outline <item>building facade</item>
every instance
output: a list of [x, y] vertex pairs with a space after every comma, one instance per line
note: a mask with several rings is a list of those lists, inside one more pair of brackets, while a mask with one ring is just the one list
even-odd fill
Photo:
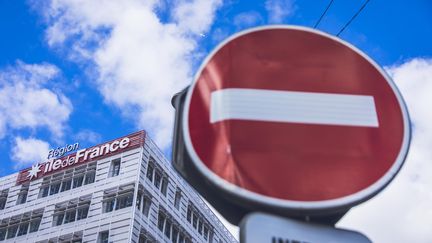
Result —
[[137, 243], [158, 242], [173, 242], [180, 243], [203, 242], [226, 243], [237, 242], [234, 238], [197, 194], [174, 170], [171, 164], [143, 130], [90, 148], [79, 150], [75, 153], [34, 165], [32, 167], [11, 175], [0, 178], [0, 242], [34, 242], [38, 243], [59, 242], [96, 242], [100, 243], [117, 242], [133, 242]]

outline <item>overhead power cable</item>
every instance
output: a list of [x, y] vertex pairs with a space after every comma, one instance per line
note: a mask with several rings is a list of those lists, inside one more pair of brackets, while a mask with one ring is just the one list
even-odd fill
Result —
[[322, 19], [325, 15], [332, 4], [334, 0], [331, 0], [327, 6], [325, 10], [320, 17], [314, 26], [314, 28], [315, 30], [317, 26], [318, 26]]
[[352, 17], [344, 26], [337, 34], [336, 36], [339, 36], [351, 23], [361, 12], [365, 7], [370, 0], [366, 0], [360, 8]]

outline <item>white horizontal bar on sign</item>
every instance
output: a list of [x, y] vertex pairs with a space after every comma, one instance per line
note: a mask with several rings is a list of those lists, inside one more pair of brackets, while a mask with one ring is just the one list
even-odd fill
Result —
[[211, 92], [210, 122], [215, 123], [220, 121], [233, 119], [244, 120], [276, 122], [297, 123], [329, 125], [353, 126], [372, 127], [378, 127], [379, 125], [373, 96], [344, 94], [306, 92], [253, 89], [230, 88]]

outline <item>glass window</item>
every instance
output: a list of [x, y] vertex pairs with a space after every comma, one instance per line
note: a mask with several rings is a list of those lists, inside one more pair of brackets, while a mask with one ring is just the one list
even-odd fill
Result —
[[63, 181], [61, 186], [61, 190], [60, 191], [62, 192], [68, 190], [72, 189], [71, 188], [71, 186], [72, 180], [70, 179]]
[[98, 238], [98, 243], [108, 243], [109, 239], [109, 231], [102, 231], [104, 232], [100, 232]]
[[165, 221], [165, 215], [162, 214], [164, 213], [159, 212], [158, 219], [158, 226], [159, 230], [163, 232], [163, 229]]
[[4, 209], [5, 208], [8, 195], [9, 189], [4, 189], [6, 190], [2, 190], [0, 194], [0, 210]]
[[147, 169], [146, 176], [151, 182], [153, 181], [153, 177], [154, 167], [153, 163], [149, 162]]
[[193, 215], [193, 226], [196, 230], [197, 228], [197, 219], [198, 221], [197, 216], [194, 212]]
[[167, 177], [163, 177], [162, 179], [162, 183], [161, 190], [162, 194], [166, 196], [167, 189], [168, 183], [168, 179]]
[[208, 235], [209, 231], [207, 226], [205, 224], [204, 229], [204, 239], [208, 240], [206, 239], [208, 239]]
[[57, 183], [51, 184], [50, 189], [50, 195], [57, 194], [59, 192], [60, 188], [60, 182], [55, 182]]
[[82, 186], [84, 176], [83, 175], [79, 175], [81, 176], [75, 177], [73, 179], [73, 188], [76, 188]]
[[198, 225], [198, 230], [199, 234], [201, 234], [202, 236], [203, 225], [201, 220], [199, 220]]
[[0, 210], [3, 210], [5, 207], [7, 198], [0, 198]]
[[172, 229], [172, 238], [171, 238], [173, 243], [177, 243], [178, 235], [179, 231], [178, 231], [177, 227], [173, 226]]
[[149, 196], [144, 196], [143, 201], [143, 209], [142, 211], [145, 216], [148, 217], [149, 211], [151, 204], [151, 198], [147, 197]]
[[154, 185], [158, 188], [160, 188], [161, 178], [162, 180], [161, 174], [160, 172], [156, 170], [155, 175]]
[[191, 213], [192, 215], [191, 205], [188, 205], [187, 212], [187, 221], [190, 222], [191, 222]]
[[179, 235], [179, 243], [184, 243], [184, 236], [181, 232]]
[[115, 198], [111, 198], [109, 199], [105, 201], [104, 200], [103, 207], [103, 212], [109, 212], [113, 211], [115, 202]]
[[41, 188], [39, 194], [38, 198], [39, 196], [39, 198], [48, 196], [49, 190], [49, 185], [47, 185], [42, 187]]
[[117, 199], [116, 210], [119, 209], [121, 209], [127, 207], [132, 206], [133, 198], [133, 194], [129, 194], [127, 195], [118, 197]]
[[4, 240], [6, 236], [6, 232], [7, 228], [6, 227], [2, 227], [1, 229], [0, 227], [0, 241], [3, 241]]
[[17, 232], [18, 228], [18, 224], [14, 225], [8, 227], [7, 235], [7, 239], [9, 239], [14, 238]]
[[75, 209], [71, 210], [66, 211], [64, 223], [68, 223], [73, 222], [75, 221], [76, 211]]
[[92, 183], [95, 181], [95, 172], [93, 171], [91, 172], [86, 173], [84, 184], [85, 185]]
[[82, 207], [78, 208], [77, 216], [77, 220], [78, 220], [82, 219], [87, 218], [89, 207], [90, 206], [84, 206], [86, 207]]
[[20, 192], [19, 196], [18, 194], [17, 204], [24, 204], [26, 202], [27, 196], [27, 191], [23, 191], [25, 192]]
[[21, 224], [20, 224], [17, 236], [19, 236], [27, 234], [29, 226], [29, 222], [25, 222]]
[[169, 238], [170, 238], [171, 228], [171, 221], [168, 219], [166, 219], [164, 231], [165, 235]]
[[176, 209], [179, 209], [181, 197], [181, 192], [178, 188], [175, 195], [174, 205]]
[[27, 183], [22, 185], [20, 191], [18, 195], [17, 201], [17, 205], [20, 204], [22, 204], [26, 202], [28, 192], [29, 184]]
[[109, 176], [111, 177], [119, 175], [121, 160], [120, 159], [116, 159], [111, 162], [110, 174]]
[[38, 231], [41, 220], [41, 218], [39, 218], [32, 220], [30, 223], [30, 229], [29, 233], [35, 232]]
[[60, 212], [62, 213], [55, 214], [53, 218], [53, 225], [56, 226], [61, 225], [63, 222], [64, 216], [64, 212]]

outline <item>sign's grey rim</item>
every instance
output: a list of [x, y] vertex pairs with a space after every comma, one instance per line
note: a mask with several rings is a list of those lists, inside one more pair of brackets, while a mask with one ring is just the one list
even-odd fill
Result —
[[[193, 82], [187, 92], [183, 113], [182, 130], [184, 133], [184, 141], [192, 161], [201, 173], [212, 183], [221, 190], [244, 199], [247, 201], [251, 201], [265, 205], [288, 209], [309, 210], [313, 210], [339, 208], [357, 204], [372, 197], [387, 186], [396, 175], [402, 166], [404, 162], [408, 152], [411, 136], [411, 130], [408, 111], [405, 103], [398, 89], [392, 80], [388, 75], [378, 64], [356, 47], [341, 39], [318, 30], [306, 27], [289, 25], [266, 25], [244, 30], [233, 35], [223, 41], [215, 48], [211, 52], [202, 63], [195, 75]], [[399, 103], [403, 118], [404, 135], [401, 148], [395, 162], [385, 174], [381, 178], [371, 185], [364, 189], [347, 196], [329, 200], [311, 201], [297, 201], [270, 197], [242, 188], [223, 179], [213, 172], [201, 161], [194, 148], [191, 141], [188, 123], [189, 111], [192, 93], [199, 77], [207, 64], [218, 51], [229, 42], [241, 36], [254, 32], [265, 30], [271, 30], [274, 29], [279, 29], [300, 30], [320, 35], [329, 38], [346, 46], [354, 51], [367, 60], [385, 79], [393, 91]]]

